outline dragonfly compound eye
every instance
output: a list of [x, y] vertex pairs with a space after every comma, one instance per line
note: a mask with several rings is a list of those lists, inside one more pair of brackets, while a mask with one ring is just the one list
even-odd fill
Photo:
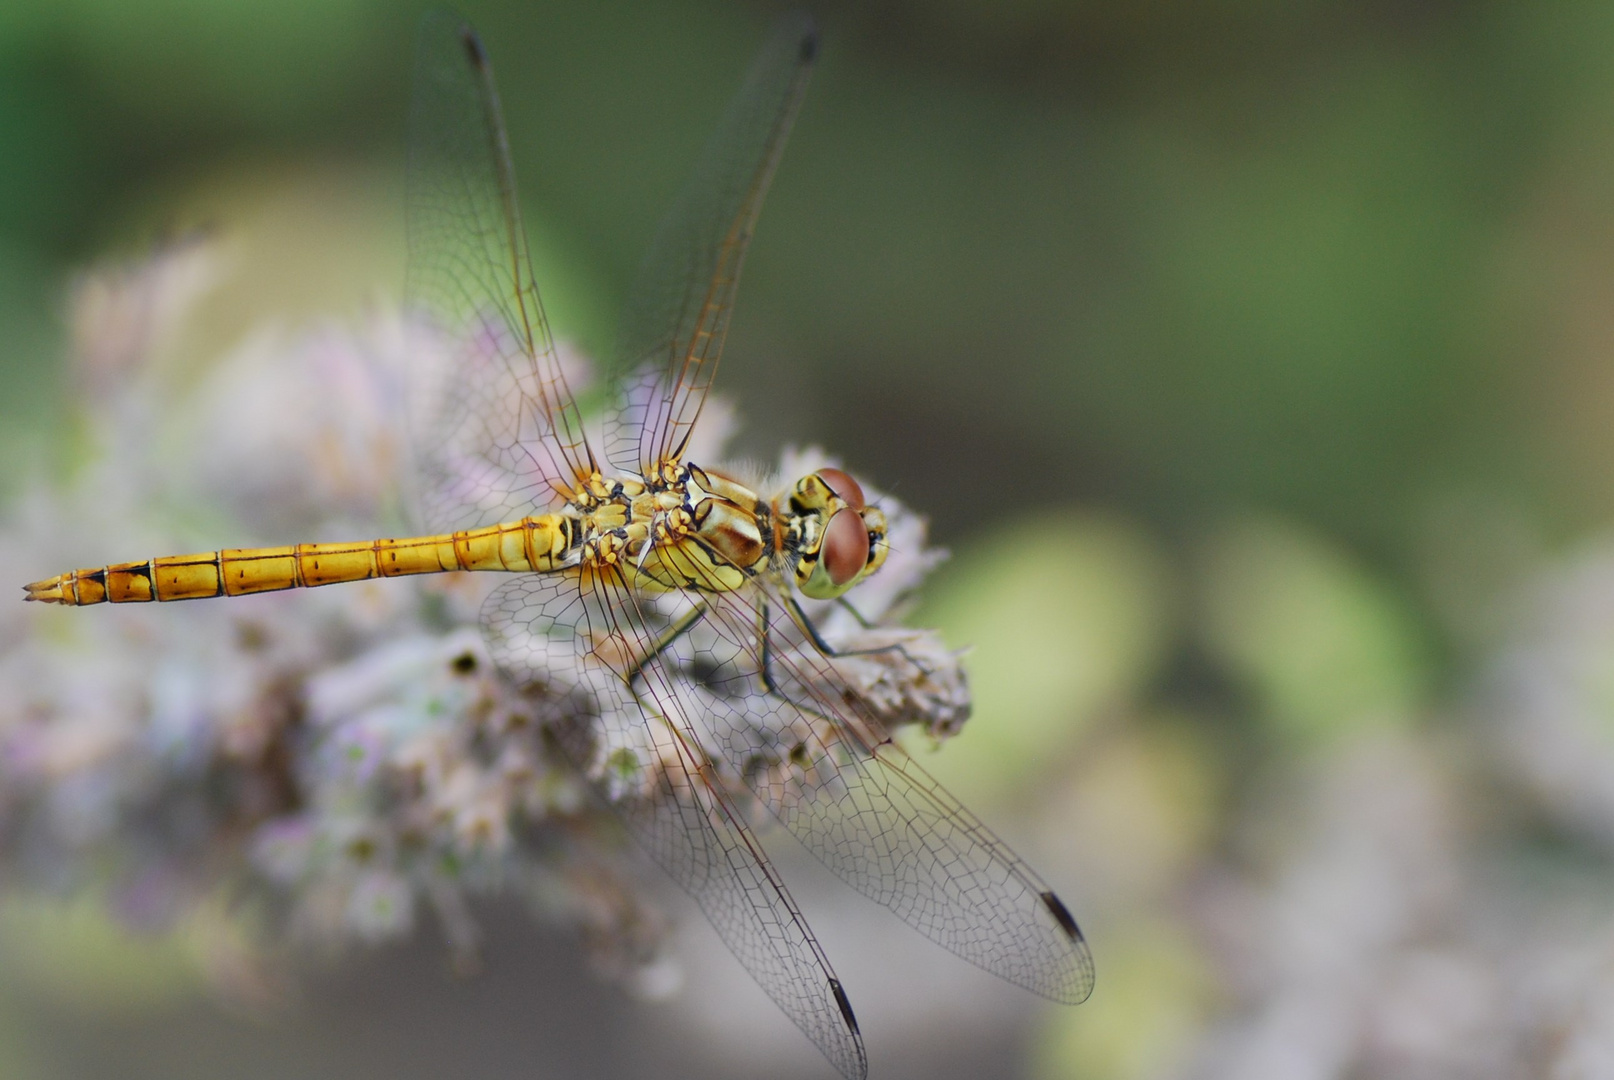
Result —
[[868, 561], [870, 550], [869, 535], [860, 515], [853, 509], [838, 511], [831, 519], [826, 529], [821, 554], [821, 562], [831, 581], [837, 587], [846, 586], [862, 572]]
[[830, 490], [854, 510], [862, 510], [866, 504], [865, 496], [855, 479], [843, 471], [835, 468], [825, 468], [818, 470], [817, 475]]

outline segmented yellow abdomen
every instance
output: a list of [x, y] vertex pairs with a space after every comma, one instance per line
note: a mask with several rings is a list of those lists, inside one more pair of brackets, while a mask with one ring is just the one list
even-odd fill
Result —
[[225, 550], [73, 571], [25, 586], [27, 600], [78, 606], [102, 603], [165, 601], [231, 596], [384, 577], [453, 571], [552, 571], [560, 568], [575, 541], [575, 520], [552, 513], [478, 529], [426, 537]]

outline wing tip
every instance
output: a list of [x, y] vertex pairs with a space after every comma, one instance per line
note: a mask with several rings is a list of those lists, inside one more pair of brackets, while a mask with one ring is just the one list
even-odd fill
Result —
[[1063, 1004], [1080, 1005], [1091, 996], [1095, 981], [1092, 961], [1083, 935], [1076, 921], [1062, 901], [1051, 891], [1044, 891], [1039, 894], [1039, 900], [1057, 923], [1074, 950], [1071, 958], [1075, 960], [1074, 979], [1061, 986], [1049, 996]]
[[1052, 891], [1045, 891], [1040, 894], [1040, 900], [1070, 940], [1081, 943], [1084, 939], [1078, 925], [1066, 906]]
[[461, 21], [458, 27], [458, 34], [468, 62], [477, 70], [484, 71], [488, 69], [489, 63], [487, 54], [479, 35], [473, 27], [467, 22]]
[[773, 38], [774, 48], [788, 47], [787, 43], [793, 39], [798, 61], [802, 64], [811, 64], [817, 59], [821, 43], [821, 37], [817, 20], [810, 11], [799, 9], [784, 13], [774, 23]]
[[829, 983], [832, 994], [839, 1010], [850, 1032], [854, 1037], [860, 1035], [860, 1030], [852, 1009], [849, 999], [838, 979], [830, 978]]
[[1091, 997], [1096, 983], [1094, 968], [1091, 957], [1083, 944], [1078, 953], [1072, 979], [1059, 993], [1051, 995], [1052, 999], [1062, 1004], [1074, 1006], [1083, 1004]]
[[848, 998], [838, 979], [831, 976], [828, 981], [835, 1002], [847, 1027], [851, 1040], [852, 1057], [848, 1059], [831, 1054], [827, 1046], [820, 1043], [820, 1048], [842, 1074], [850, 1080], [867, 1080], [867, 1058], [860, 1031]]

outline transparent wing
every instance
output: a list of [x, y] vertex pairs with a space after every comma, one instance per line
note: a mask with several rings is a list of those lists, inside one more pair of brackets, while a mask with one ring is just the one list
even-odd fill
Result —
[[511, 677], [547, 693], [557, 706], [551, 727], [566, 754], [600, 787], [640, 846], [689, 893], [748, 972], [845, 1077], [865, 1076], [866, 1057], [850, 1006], [828, 962], [792, 898], [726, 792], [691, 716], [700, 704], [698, 686], [654, 654], [680, 613], [666, 610], [689, 604], [676, 596], [655, 607], [617, 583], [580, 575], [523, 575], [500, 586], [484, 604], [482, 622], [494, 659]]
[[409, 266], [406, 291], [410, 318], [420, 353], [410, 419], [420, 485], [415, 497], [424, 526], [435, 531], [496, 523], [551, 505], [559, 489], [574, 486], [595, 464], [534, 283], [492, 69], [475, 30], [453, 16], [436, 12], [425, 17], [419, 35], [410, 130], [407, 199]]
[[[1053, 1000], [1075, 1004], [1087, 999], [1093, 984], [1092, 958], [1075, 921], [1050, 887], [1001, 840], [892, 741], [879, 708], [837, 671], [787, 615], [758, 590], [709, 596], [709, 613], [699, 628], [665, 650], [668, 665], [712, 672], [702, 682], [711, 689], [704, 711], [714, 757], [727, 763], [797, 838], [844, 881], [897, 914], [933, 941], [983, 969]], [[925, 672], [902, 668], [914, 662], [899, 651], [886, 657], [896, 678], [921, 679]]]
[[761, 206], [800, 103], [817, 49], [817, 34], [810, 18], [800, 13], [780, 20], [703, 152], [696, 169], [658, 231], [629, 296], [612, 371], [625, 405], [607, 429], [604, 447], [607, 458], [620, 469], [648, 473], [663, 459], [678, 457], [700, 413], [722, 351], [741, 268]]

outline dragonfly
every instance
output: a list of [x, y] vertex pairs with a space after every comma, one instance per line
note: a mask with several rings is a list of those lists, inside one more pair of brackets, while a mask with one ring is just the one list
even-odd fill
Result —
[[[772, 33], [654, 240], [630, 294], [616, 352], [591, 390], [600, 408], [585, 410], [577, 372], [562, 361], [536, 286], [489, 55], [475, 31], [455, 15], [428, 15], [420, 31], [410, 126], [407, 307], [414, 328], [451, 360], [412, 428], [416, 462], [416, 513], [427, 536], [214, 551], [71, 571], [25, 586], [27, 600], [73, 606], [223, 597], [404, 575], [476, 570], [508, 575], [482, 605], [480, 621], [490, 654], [506, 676], [564, 703], [549, 720], [555, 743], [612, 805], [631, 836], [694, 900], [750, 975], [845, 1077], [865, 1077], [868, 1058], [847, 992], [752, 828], [759, 804], [841, 878], [968, 962], [1050, 999], [1079, 1004], [1093, 989], [1093, 960], [1075, 920], [1050, 886], [907, 754], [843, 673], [852, 651], [836, 649], [808, 614], [813, 602], [840, 602], [881, 568], [891, 548], [886, 517], [847, 471], [822, 466], [769, 497], [740, 478], [686, 457], [720, 361], [744, 257], [818, 53], [818, 33], [806, 15], [785, 16]], [[899, 665], [923, 663], [890, 644], [862, 649]]]

